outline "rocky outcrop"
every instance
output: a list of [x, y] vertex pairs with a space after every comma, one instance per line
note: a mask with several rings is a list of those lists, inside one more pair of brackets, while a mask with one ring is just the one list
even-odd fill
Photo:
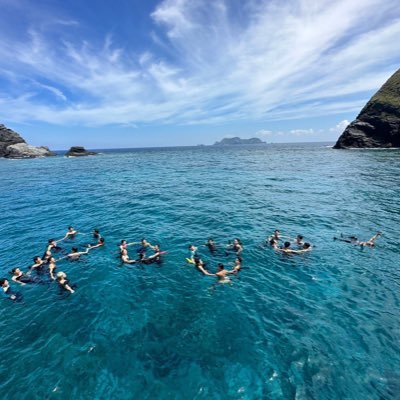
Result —
[[33, 158], [40, 157], [55, 156], [56, 154], [50, 151], [48, 147], [43, 146], [39, 147], [29, 145], [25, 143], [18, 143], [13, 145], [9, 145], [6, 150], [4, 157], [9, 158]]
[[7, 128], [2, 124], [0, 124], [0, 157], [4, 157], [7, 153], [7, 147], [11, 145], [14, 145], [18, 143], [26, 143], [25, 141], [19, 134], [12, 130]]
[[228, 145], [244, 145], [251, 144], [249, 145], [260, 144], [267, 144], [258, 138], [242, 139], [238, 137], [234, 137], [232, 138], [225, 138], [223, 139], [219, 142], [214, 143], [215, 146]]
[[52, 152], [46, 147], [37, 147], [27, 144], [25, 140], [17, 133], [1, 124], [0, 125], [0, 157], [11, 158], [31, 158], [51, 156], [57, 155]]
[[383, 148], [400, 147], [400, 69], [389, 78], [389, 79], [381, 88], [370, 100], [362, 110], [355, 120], [348, 126], [339, 138], [334, 148], [338, 149], [351, 148]]
[[84, 147], [78, 146], [74, 146], [70, 148], [70, 149], [65, 155], [65, 156], [70, 157], [77, 157], [93, 155], [97, 155], [98, 153], [85, 150]]

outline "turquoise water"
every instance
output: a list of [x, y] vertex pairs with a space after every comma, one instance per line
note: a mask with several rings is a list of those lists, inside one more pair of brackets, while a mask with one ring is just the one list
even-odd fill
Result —
[[[400, 280], [398, 243], [400, 216], [400, 151], [336, 151], [320, 144], [214, 148], [210, 147], [151, 149], [109, 152], [97, 157], [70, 159], [62, 157], [31, 160], [0, 160], [1, 216], [0, 235], [0, 270], [4, 277], [13, 266], [28, 267], [34, 255], [42, 255], [48, 238], [61, 238], [70, 224], [83, 233], [99, 227], [108, 244], [92, 252], [80, 262], [59, 261], [57, 271], [65, 271], [78, 288], [73, 295], [60, 295], [56, 284], [15, 287], [25, 297], [21, 303], [1, 300], [0, 335], [1, 339], [0, 392], [3, 399], [396, 399], [400, 392]], [[210, 235], [222, 246], [235, 237], [243, 239], [244, 268], [231, 285], [215, 285], [215, 278], [203, 276], [184, 262], [189, 243], [202, 244]], [[121, 267], [117, 257], [117, 244], [121, 239], [138, 240], [143, 237], [169, 251], [161, 266]], [[311, 253], [299, 256], [283, 256], [259, 244], [276, 228], [289, 235], [302, 234], [316, 246]], [[331, 239], [342, 232], [367, 239], [379, 230], [385, 232], [375, 248], [361, 248]], [[234, 257], [212, 257], [203, 246], [200, 253], [214, 272], [219, 261], [229, 264]], [[80, 234], [73, 242], [61, 244], [66, 248], [90, 242], [90, 235]]]

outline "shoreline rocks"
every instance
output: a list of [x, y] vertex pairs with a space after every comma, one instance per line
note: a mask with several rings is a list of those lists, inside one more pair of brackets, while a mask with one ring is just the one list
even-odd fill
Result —
[[66, 153], [65, 154], [66, 157], [79, 157], [86, 156], [97, 155], [98, 153], [90, 151], [87, 151], [84, 147], [80, 146], [72, 146], [68, 152]]
[[48, 147], [42, 146], [39, 147], [30, 145], [16, 132], [6, 127], [2, 124], [0, 124], [0, 157], [14, 159], [33, 158], [42, 157], [55, 156], [56, 154], [50, 151]]
[[400, 147], [400, 68], [389, 79], [368, 102], [354, 121], [348, 125], [333, 147], [335, 149], [360, 148], [396, 148]]

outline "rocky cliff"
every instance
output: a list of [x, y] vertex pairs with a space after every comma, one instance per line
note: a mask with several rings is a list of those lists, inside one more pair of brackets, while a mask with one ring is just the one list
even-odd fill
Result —
[[7, 128], [2, 124], [0, 124], [0, 157], [4, 157], [7, 153], [7, 147], [11, 145], [14, 145], [20, 143], [26, 143], [25, 141], [19, 134], [12, 130]]
[[339, 138], [334, 148], [338, 149], [351, 148], [383, 148], [400, 147], [400, 69], [389, 78], [389, 79], [381, 88], [370, 100], [361, 111], [357, 118], [348, 126]]
[[74, 146], [70, 148], [70, 150], [64, 155], [67, 157], [77, 157], [93, 155], [97, 155], [98, 153], [90, 151], [85, 150], [84, 147], [78, 146]]
[[25, 140], [17, 133], [1, 124], [0, 125], [0, 157], [13, 158], [30, 158], [50, 156], [54, 156], [56, 154], [52, 152], [46, 147], [37, 147], [27, 144]]

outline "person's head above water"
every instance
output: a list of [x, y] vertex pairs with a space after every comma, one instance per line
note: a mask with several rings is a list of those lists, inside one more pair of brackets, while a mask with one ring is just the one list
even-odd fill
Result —
[[40, 263], [42, 260], [39, 256], [35, 256], [33, 259], [34, 262], [36, 263]]
[[303, 248], [305, 249], [309, 249], [311, 246], [311, 244], [307, 242], [305, 244], [304, 242]]
[[284, 247], [285, 249], [290, 247], [291, 243], [287, 241], [284, 243]]
[[303, 236], [299, 234], [298, 236], [297, 234], [296, 240], [299, 242], [303, 240]]
[[71, 226], [69, 226], [68, 229], [68, 231], [74, 231], [74, 228]]
[[11, 270], [12, 274], [17, 275], [21, 273], [20, 269], [17, 267], [15, 268], [14, 268]]
[[0, 281], [0, 286], [3, 287], [7, 287], [9, 284], [8, 280], [4, 278], [1, 278]]
[[123, 245], [127, 243], [127, 241], [125, 240], [121, 240], [120, 245]]
[[271, 238], [269, 241], [269, 244], [272, 246], [277, 245], [277, 240], [275, 238]]
[[222, 263], [218, 263], [217, 266], [217, 267], [219, 271], [224, 270], [224, 265]]
[[128, 253], [126, 249], [123, 249], [121, 252], [121, 256], [126, 256]]
[[71, 250], [72, 253], [77, 253], [78, 252], [78, 248], [77, 247], [73, 247]]
[[57, 273], [57, 279], [60, 280], [64, 279], [68, 276], [63, 272], [61, 271]]

